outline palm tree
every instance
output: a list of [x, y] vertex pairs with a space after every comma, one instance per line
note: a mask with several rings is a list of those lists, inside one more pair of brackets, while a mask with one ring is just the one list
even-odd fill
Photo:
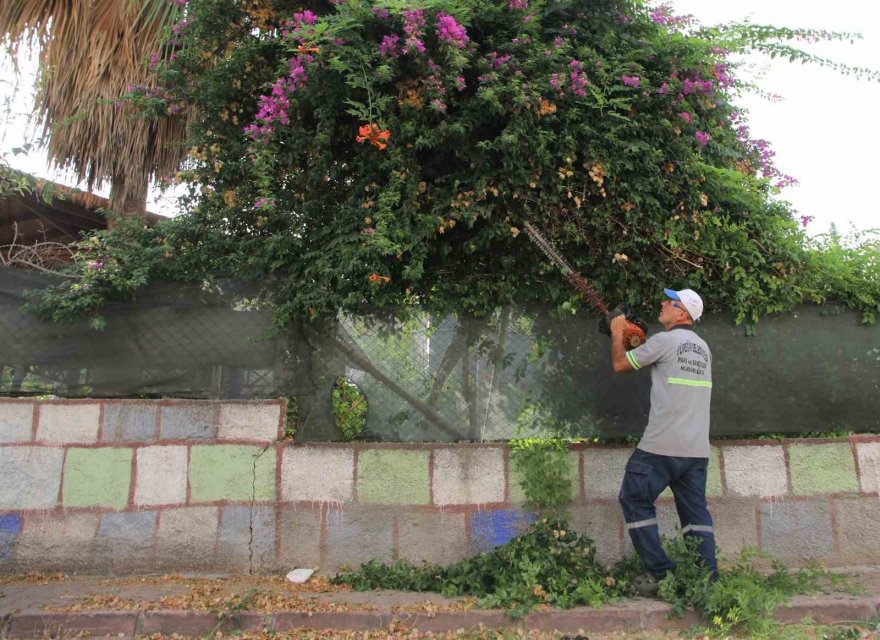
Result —
[[47, 140], [47, 155], [56, 167], [72, 170], [92, 190], [109, 180], [111, 185], [110, 206], [120, 213], [144, 215], [149, 177], [167, 175], [175, 172], [183, 155], [181, 142], [185, 129], [185, 118], [182, 114], [146, 119], [138, 116], [132, 106], [118, 100], [130, 85], [154, 86], [155, 80], [146, 62], [160, 47], [163, 30], [173, 15], [173, 5], [167, 0], [1, 0], [0, 5], [0, 33], [5, 33], [7, 50], [15, 58], [21, 46], [37, 45], [39, 53], [38, 78], [35, 111]]

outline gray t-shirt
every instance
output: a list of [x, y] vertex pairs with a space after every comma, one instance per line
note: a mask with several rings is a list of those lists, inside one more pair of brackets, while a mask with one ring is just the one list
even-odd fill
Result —
[[671, 456], [708, 458], [710, 454], [709, 438], [711, 389], [712, 383], [711, 353], [705, 341], [687, 326], [676, 326], [665, 332], [653, 335], [642, 345], [625, 354], [634, 370], [651, 366], [651, 388], [649, 422], [637, 447], [649, 453]]

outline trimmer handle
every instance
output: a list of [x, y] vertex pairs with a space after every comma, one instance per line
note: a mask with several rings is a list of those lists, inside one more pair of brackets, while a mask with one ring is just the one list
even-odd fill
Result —
[[646, 342], [648, 330], [646, 323], [635, 316], [629, 307], [625, 305], [620, 305], [601, 317], [599, 323], [599, 331], [611, 337], [610, 325], [611, 319], [619, 315], [623, 315], [627, 322], [623, 334], [623, 343], [626, 350], [631, 350]]

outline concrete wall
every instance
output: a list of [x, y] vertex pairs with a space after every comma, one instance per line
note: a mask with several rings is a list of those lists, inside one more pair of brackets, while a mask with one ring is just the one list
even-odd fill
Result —
[[[303, 566], [330, 570], [372, 559], [449, 563], [507, 541], [535, 517], [522, 508], [523, 496], [504, 445], [293, 444], [282, 439], [286, 402], [134, 401], [41, 401], [0, 399], [0, 572], [65, 570], [98, 573], [196, 570], [265, 572]], [[720, 546], [730, 556], [745, 546], [757, 546], [790, 563], [816, 558], [830, 565], [880, 563], [880, 538], [875, 532], [880, 513], [880, 436], [856, 436], [841, 440], [715, 441], [710, 469], [709, 494]], [[571, 525], [595, 539], [601, 560], [611, 563], [630, 550], [616, 498], [629, 448], [616, 446], [576, 446], [569, 454], [578, 489], [570, 511]], [[662, 531], [672, 534], [677, 527], [674, 505], [667, 495], [658, 504]]]

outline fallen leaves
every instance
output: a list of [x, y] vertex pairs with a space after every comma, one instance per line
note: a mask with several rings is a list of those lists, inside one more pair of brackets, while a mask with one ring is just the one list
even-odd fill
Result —
[[161, 610], [226, 612], [231, 611], [247, 611], [268, 613], [285, 612], [323, 612], [376, 611], [376, 607], [368, 604], [341, 602], [318, 599], [318, 595], [346, 591], [346, 586], [330, 584], [326, 577], [317, 577], [304, 584], [289, 583], [281, 576], [251, 577], [243, 579], [210, 579], [186, 578], [179, 576], [162, 576], [103, 580], [100, 585], [117, 587], [144, 585], [185, 587], [186, 592], [167, 595], [156, 599], [140, 599], [125, 598], [114, 594], [97, 594], [77, 595], [78, 601], [64, 606], [44, 605], [43, 610], [57, 612], [77, 612], [101, 610], [131, 611], [136, 610], [150, 611]]

